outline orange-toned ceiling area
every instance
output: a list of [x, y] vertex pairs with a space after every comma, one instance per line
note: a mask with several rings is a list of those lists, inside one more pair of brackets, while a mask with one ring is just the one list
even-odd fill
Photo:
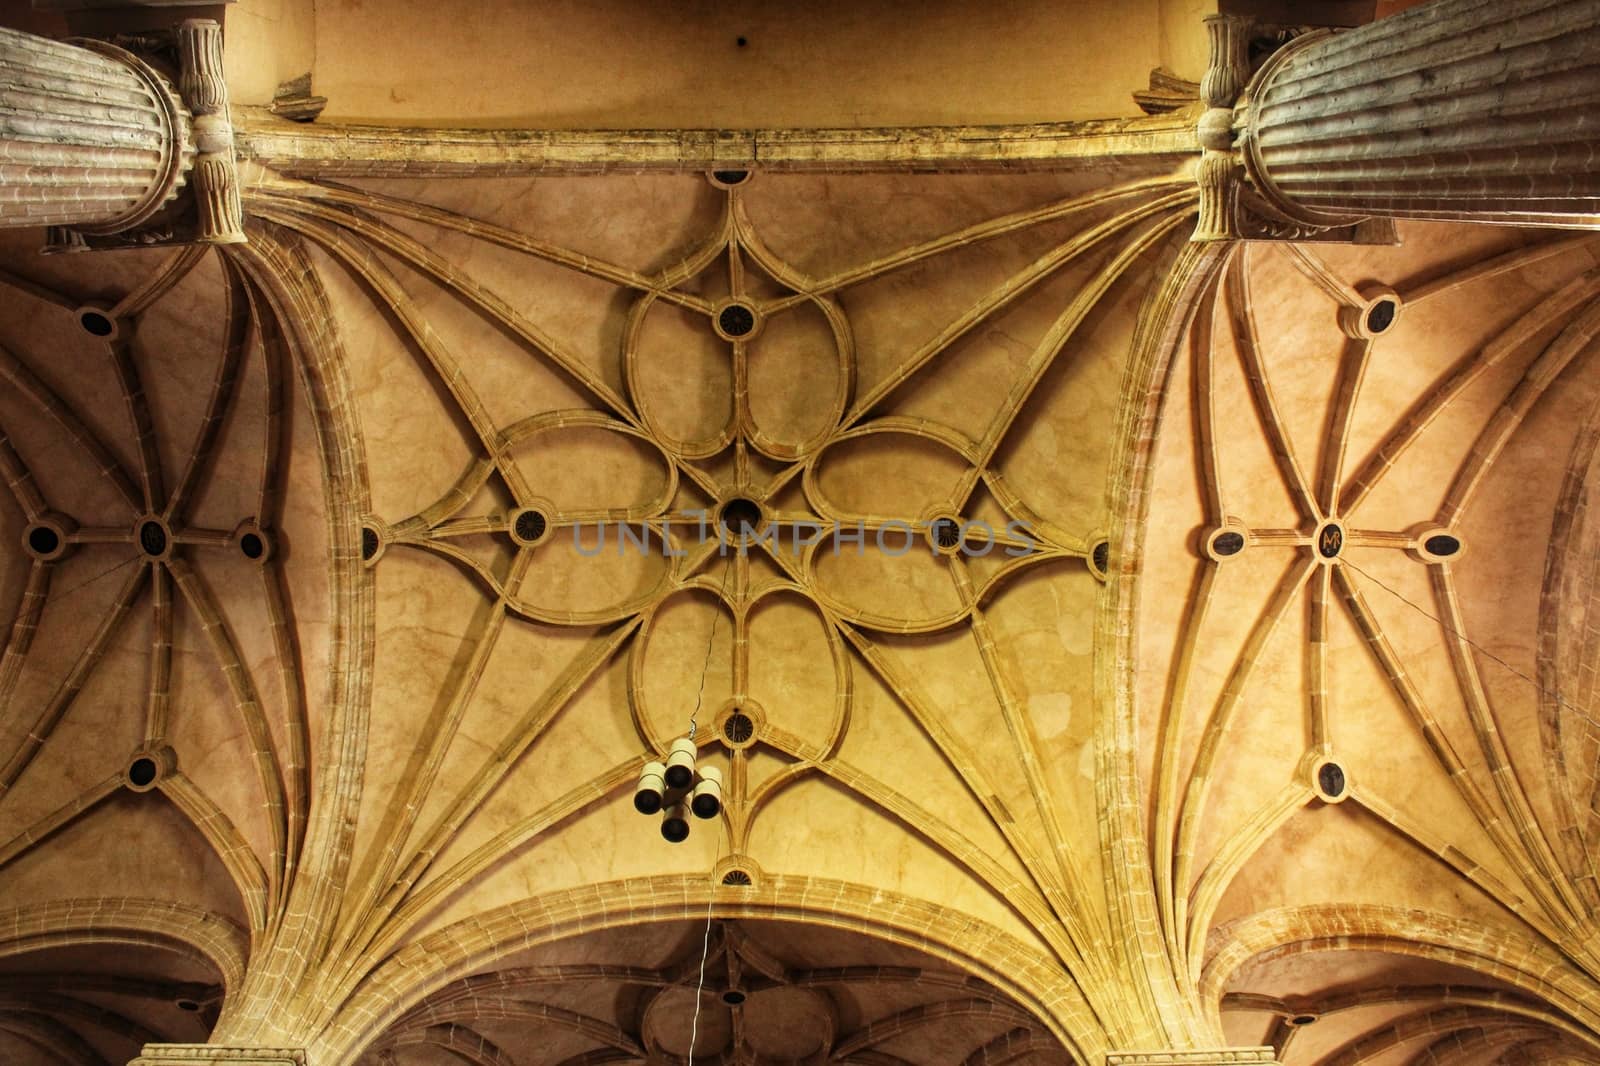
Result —
[[[1600, 1062], [1600, 530], [1590, 496], [1600, 482], [1600, 238], [1551, 230], [1402, 222], [1394, 242], [1189, 244], [1197, 193], [1183, 166], [1124, 160], [1039, 173], [678, 172], [315, 180], [284, 170], [249, 172], [247, 245], [44, 255], [38, 230], [0, 241], [0, 1062], [121, 1064], [152, 1041], [305, 1048], [311, 1066], [573, 1066], [809, 1063], [1097, 1066], [1114, 1050], [1271, 1045], [1286, 1066]], [[1075, 90], [1055, 118], [1123, 116], [1163, 55], [1164, 2], [1142, 18], [1091, 4], [1076, 35], [1041, 32], [1067, 5], [790, 12], [735, 9], [667, 24], [642, 13], [619, 48], [684, 55], [755, 20], [744, 51], [656, 80], [667, 58], [578, 79], [624, 30], [578, 9], [474, 6], [447, 35], [427, 36], [428, 4], [386, 7], [385, 49], [351, 50], [377, 16], [353, 4], [316, 5], [314, 62], [239, 71], [243, 96], [309, 68], [336, 118], [513, 126], [873, 125], [1040, 120], [1057, 63]], [[694, 720], [701, 764], [722, 772], [723, 811], [673, 845], [630, 802], [637, 777]], [[859, 68], [861, 82], [818, 84], [798, 49], [737, 97], [738, 65], [823, 22], [826, 69]], [[257, 22], [308, 33], [288, 6], [245, 2], [228, 13], [233, 64]], [[970, 30], [1012, 42], [1016, 67], [920, 51], [922, 37], [971, 58]], [[729, 548], [716, 516], [745, 500], [765, 535]], [[849, 115], [830, 94], [873, 101], [871, 115]]]

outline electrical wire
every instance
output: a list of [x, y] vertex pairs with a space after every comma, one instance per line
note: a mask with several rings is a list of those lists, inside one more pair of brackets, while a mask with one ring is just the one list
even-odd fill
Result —
[[718, 590], [718, 605], [714, 613], [705, 656], [703, 663], [695, 705], [690, 717], [688, 735], [692, 741], [696, 735], [698, 715], [701, 709], [709, 666], [714, 649], [714, 643], [717, 624], [720, 620], [721, 604], [726, 594], [727, 580], [733, 557], [729, 556], [725, 562]]
[[[698, 1032], [698, 1021], [701, 1010], [715, 895], [715, 868], [721, 853], [721, 837], [719, 832], [712, 867], [712, 887], [709, 891], [698, 981], [696, 990], [691, 1028], [691, 1039], [688, 1051], [688, 1066], [693, 1066], [693, 1058]], [[727, 581], [734, 557], [729, 556], [725, 562], [719, 586], [718, 606], [714, 614], [700, 680], [695, 706], [690, 718], [689, 739], [693, 740], [697, 727], [697, 718], [702, 704], [709, 665], [713, 652], [717, 624], [720, 620], [721, 605], [726, 593]]]
[[694, 1049], [697, 1041], [698, 1021], [700, 1015], [705, 979], [705, 972], [709, 951], [709, 937], [712, 925], [715, 896], [715, 865], [721, 854], [721, 838], [719, 833], [716, 851], [712, 869], [712, 888], [708, 895], [708, 900], [702, 947], [702, 955], [700, 963], [694, 1010], [691, 1027], [691, 1039], [688, 1052], [687, 1066], [693, 1066], [694, 1058]]
[[[1362, 575], [1378, 587], [1437, 624], [1448, 633], [1488, 659], [1496, 663], [1509, 673], [1542, 691], [1546, 688], [1538, 679], [1530, 675], [1453, 627], [1442, 619], [1347, 558], [1342, 558], [1341, 562]], [[1558, 705], [1572, 711], [1587, 724], [1600, 726], [1600, 719], [1590, 713], [1588, 709], [1567, 700], [1558, 693], [1549, 693]]]
[[8, 631], [26, 616], [31, 614], [42, 615], [43, 611], [53, 603], [58, 603], [77, 592], [132, 563], [141, 561], [143, 557], [136, 554], [98, 573], [71, 587], [56, 593], [53, 597], [47, 595], [45, 602], [34, 608], [25, 608], [0, 625], [0, 629]]

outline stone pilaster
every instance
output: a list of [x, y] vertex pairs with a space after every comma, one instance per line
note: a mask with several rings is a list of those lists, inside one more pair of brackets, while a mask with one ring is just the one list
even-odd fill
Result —
[[1213, 15], [1206, 19], [1210, 50], [1209, 64], [1200, 86], [1200, 97], [1205, 106], [1197, 125], [1197, 135], [1203, 153], [1195, 176], [1200, 190], [1198, 218], [1193, 239], [1199, 242], [1240, 238], [1238, 195], [1243, 173], [1233, 146], [1234, 105], [1250, 75], [1247, 53], [1251, 19], [1225, 15]]
[[1251, 182], [1278, 214], [1306, 226], [1343, 226], [1367, 217], [1422, 218], [1591, 226], [1600, 224], [1600, 168], [1592, 147], [1600, 137], [1600, 4], [1587, 0], [1435, 0], [1351, 31], [1294, 40], [1257, 71], [1247, 95], [1247, 120], [1240, 144]]
[[132, 1061], [128, 1066], [308, 1066], [304, 1051], [297, 1049], [267, 1048], [201, 1044], [147, 1044], [143, 1048], [140, 1056]]
[[126, 51], [98, 41], [67, 45], [0, 27], [0, 226], [70, 226], [89, 234], [113, 233], [139, 227], [176, 197], [190, 165], [190, 117], [174, 91], [156, 71]]
[[194, 183], [199, 230], [196, 239], [202, 243], [241, 243], [245, 241], [241, 204], [234, 158], [232, 129], [228, 115], [228, 94], [223, 76], [221, 25], [210, 19], [193, 19], [182, 22], [177, 31], [181, 70], [180, 91], [193, 116], [193, 128], [198, 154], [195, 161]]

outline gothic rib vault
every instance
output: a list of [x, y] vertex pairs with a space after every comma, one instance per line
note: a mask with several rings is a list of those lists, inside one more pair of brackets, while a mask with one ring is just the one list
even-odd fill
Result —
[[[0, 1061], [121, 1063], [149, 1042], [301, 1049], [312, 1066], [570, 1066], [697, 1061], [1097, 1065], [1118, 1051], [1271, 1046], [1284, 1064], [1600, 1062], [1600, 703], [1596, 691], [1600, 238], [1551, 230], [1401, 221], [1397, 243], [1190, 242], [1199, 196], [1188, 163], [1159, 156], [1024, 172], [659, 170], [643, 173], [407, 177], [245, 164], [246, 244], [45, 256], [37, 229], [1, 237], [0, 602], [8, 619], [0, 681]], [[701, 758], [725, 771], [725, 815], [672, 846], [628, 802], [640, 766], [683, 732], [696, 706]], [[735, 498], [755, 501], [771, 536], [734, 553], [700, 537], [697, 518]], [[1022, 536], [940, 538], [926, 526], [945, 515]], [[796, 548], [794, 534], [837, 523], [865, 537]]]

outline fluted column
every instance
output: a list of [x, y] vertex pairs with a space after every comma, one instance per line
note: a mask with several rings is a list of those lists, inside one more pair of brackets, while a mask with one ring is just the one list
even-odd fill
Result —
[[1436, 0], [1347, 32], [1299, 39], [1270, 58], [1251, 83], [1243, 148], [1250, 179], [1277, 211], [1298, 222], [1331, 227], [1371, 216], [1456, 219], [1600, 227], [1600, 6], [1598, 0]]
[[190, 117], [174, 89], [156, 71], [126, 51], [100, 42], [65, 44], [0, 27], [0, 227], [68, 225], [84, 233], [107, 234], [139, 227], [179, 193], [192, 159]]

